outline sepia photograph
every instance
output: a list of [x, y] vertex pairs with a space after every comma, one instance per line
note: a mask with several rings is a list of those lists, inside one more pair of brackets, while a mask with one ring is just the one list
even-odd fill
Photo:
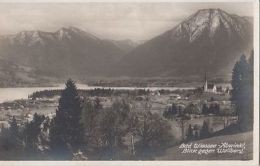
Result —
[[200, 161], [247, 161], [255, 165], [259, 150], [254, 148], [259, 146], [255, 136], [258, 123], [259, 101], [256, 97], [259, 92], [255, 79], [259, 80], [258, 51], [256, 28], [259, 28], [256, 22], [260, 15], [255, 13], [259, 7], [257, 1], [221, 2], [176, 2], [172, 1], [152, 2], [114, 2], [87, 2], [61, 3], [0, 2], [0, 161]]

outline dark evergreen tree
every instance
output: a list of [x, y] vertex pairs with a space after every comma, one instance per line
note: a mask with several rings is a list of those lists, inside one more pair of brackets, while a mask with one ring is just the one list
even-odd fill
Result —
[[163, 113], [163, 118], [164, 116], [167, 120], [168, 119], [172, 120], [174, 117], [178, 112], [178, 106], [174, 103], [172, 103], [171, 107], [167, 107], [166, 109]]
[[213, 114], [214, 112], [214, 104], [210, 104], [208, 111], [209, 114]]
[[187, 135], [187, 140], [191, 140], [193, 137], [193, 130], [191, 124], [189, 124]]
[[176, 104], [174, 103], [172, 103], [172, 107], [171, 111], [173, 115], [177, 114], [178, 109]]
[[208, 123], [204, 120], [203, 123], [200, 133], [200, 137], [203, 138], [205, 138], [209, 137], [210, 133], [209, 131], [209, 127]]
[[253, 71], [246, 59], [247, 58], [243, 55], [240, 59], [235, 65], [233, 69], [232, 78], [232, 83], [231, 81], [232, 87], [231, 95], [231, 100], [235, 107], [238, 118], [239, 126], [240, 130], [248, 130], [252, 129], [253, 125]]
[[195, 104], [191, 103], [189, 105], [185, 107], [184, 112], [184, 113], [189, 114], [199, 114], [199, 110], [197, 106]]
[[45, 119], [44, 123], [43, 124], [43, 131], [46, 132], [49, 130], [50, 126], [50, 121], [51, 121], [49, 117], [47, 116]]
[[163, 117], [167, 119], [172, 120], [173, 119], [175, 114], [174, 113], [171, 108], [167, 108], [163, 113]]
[[61, 96], [59, 100], [59, 105], [56, 111], [56, 115], [53, 119], [51, 123], [50, 132], [50, 147], [52, 152], [55, 153], [56, 157], [66, 159], [71, 159], [73, 151], [77, 151], [82, 144], [84, 135], [83, 126], [81, 122], [81, 113], [82, 111], [81, 100], [78, 94], [76, 86], [74, 82], [70, 78], [66, 83], [66, 88], [62, 91]]
[[41, 126], [45, 119], [45, 116], [43, 115], [39, 115], [36, 113], [35, 113], [32, 121], [26, 124], [25, 127], [23, 134], [24, 141], [25, 143], [25, 147], [26, 151], [31, 152], [36, 152], [38, 149], [38, 147], [37, 147], [39, 143], [39, 137], [42, 131]]
[[207, 115], [209, 114], [209, 109], [207, 105], [205, 104], [203, 104], [202, 109], [202, 114]]
[[215, 103], [213, 104], [211, 104], [208, 110], [208, 112], [213, 114], [218, 115], [220, 112], [220, 108], [219, 104]]
[[248, 127], [251, 129], [253, 128], [253, 118], [254, 102], [253, 104], [254, 96], [254, 52], [252, 49], [251, 54], [248, 60], [249, 68], [249, 76], [248, 80], [249, 86], [247, 87], [249, 92], [248, 94], [249, 96], [248, 100], [249, 104], [248, 107], [249, 105], [249, 121], [251, 121], [251, 126]]
[[250, 56], [248, 60], [248, 62], [252, 71], [253, 71], [254, 65], [254, 52], [252, 49]]
[[215, 104], [214, 109], [214, 114], [218, 115], [219, 113], [220, 115], [220, 105], [219, 104]]
[[9, 140], [11, 144], [13, 147], [17, 147], [20, 143], [20, 141], [19, 128], [15, 117], [13, 115], [13, 117], [9, 123], [10, 126], [9, 131], [9, 139], [11, 140]]
[[93, 141], [98, 140], [97, 135], [99, 125], [98, 124], [98, 115], [101, 110], [102, 106], [99, 99], [95, 98], [94, 102], [90, 99], [85, 99], [82, 115], [82, 119], [81, 119], [84, 126], [84, 133], [85, 131], [84, 138], [85, 143], [87, 146], [91, 146], [91, 144], [94, 144]]
[[194, 138], [195, 136], [195, 139], [198, 139], [199, 138], [199, 134], [197, 129], [195, 132]]
[[96, 97], [94, 101], [94, 107], [97, 112], [99, 110], [102, 109], [103, 105], [102, 107], [101, 101], [99, 97]]

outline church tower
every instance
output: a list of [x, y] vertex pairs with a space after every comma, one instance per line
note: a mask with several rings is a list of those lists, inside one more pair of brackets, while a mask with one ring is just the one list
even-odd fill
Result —
[[205, 93], [206, 92], [208, 91], [207, 75], [206, 72], [205, 73], [204, 84], [203, 88]]

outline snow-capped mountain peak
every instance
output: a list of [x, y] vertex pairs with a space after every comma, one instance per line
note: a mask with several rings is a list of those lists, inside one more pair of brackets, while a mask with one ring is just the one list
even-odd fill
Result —
[[10, 35], [0, 36], [0, 39], [3, 40], [7, 41], [10, 45], [17, 45], [29, 47], [38, 46], [45, 46], [49, 44], [67, 42], [67, 41], [78, 40], [85, 41], [100, 42], [99, 38], [91, 34], [79, 29], [75, 27], [63, 27], [61, 28], [55, 32], [45, 32], [36, 30], [34, 31], [23, 31], [13, 35]]
[[179, 39], [188, 38], [189, 42], [193, 42], [201, 36], [206, 33], [207, 37], [208, 36], [212, 41], [214, 37], [219, 32], [225, 32], [227, 35], [227, 39], [231, 40], [234, 35], [239, 37], [243, 39], [245, 35], [243, 32], [246, 27], [245, 22], [246, 24], [247, 20], [241, 17], [234, 15], [229, 14], [224, 11], [220, 9], [202, 9], [197, 12], [189, 17], [178, 26], [176, 27], [176, 31], [174, 31], [174, 37], [181, 38]]
[[64, 28], [59, 29], [56, 33], [59, 40], [63, 40], [65, 39], [72, 40], [70, 39], [74, 36], [77, 36], [89, 38], [93, 40], [100, 40], [99, 38], [78, 28], [70, 26], [68, 28], [62, 27]]
[[60, 41], [65, 39], [69, 39], [70, 40], [71, 39], [71, 35], [69, 29], [63, 27], [63, 28], [60, 29], [56, 32], [57, 36], [57, 37]]
[[15, 35], [13, 35], [3, 36], [2, 38], [9, 41], [12, 44], [27, 45], [29, 47], [33, 45], [40, 44], [40, 45], [44, 45], [45, 43], [42, 37], [42, 32], [38, 31], [23, 31]]
[[[119, 71], [124, 74], [128, 73], [133, 76], [184, 76], [198, 76], [206, 72], [216, 75], [224, 75], [231, 72], [234, 64], [241, 54], [253, 48], [253, 25], [249, 18], [230, 14], [220, 9], [204, 9], [198, 11], [189, 17], [183, 20], [180, 24], [165, 32], [140, 45], [121, 59], [121, 69]], [[124, 68], [124, 72], [120, 71]]]

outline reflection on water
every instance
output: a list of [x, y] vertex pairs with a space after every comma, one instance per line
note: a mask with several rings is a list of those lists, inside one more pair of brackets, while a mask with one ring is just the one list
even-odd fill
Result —
[[[9, 101], [21, 99], [27, 99], [30, 94], [37, 91], [48, 90], [63, 89], [65, 88], [65, 84], [59, 84], [59, 85], [52, 87], [31, 87], [13, 88], [0, 88], [0, 103], [7, 101]], [[108, 88], [122, 90], [127, 90], [144, 89], [154, 91], [162, 89], [167, 90], [187, 89], [194, 89], [191, 87], [186, 87], [182, 88], [176, 87], [149, 87], [145, 88], [135, 87], [107, 87], [93, 86], [89, 86], [85, 84], [77, 84], [77, 88], [80, 89], [88, 90], [98, 88], [110, 89]]]

